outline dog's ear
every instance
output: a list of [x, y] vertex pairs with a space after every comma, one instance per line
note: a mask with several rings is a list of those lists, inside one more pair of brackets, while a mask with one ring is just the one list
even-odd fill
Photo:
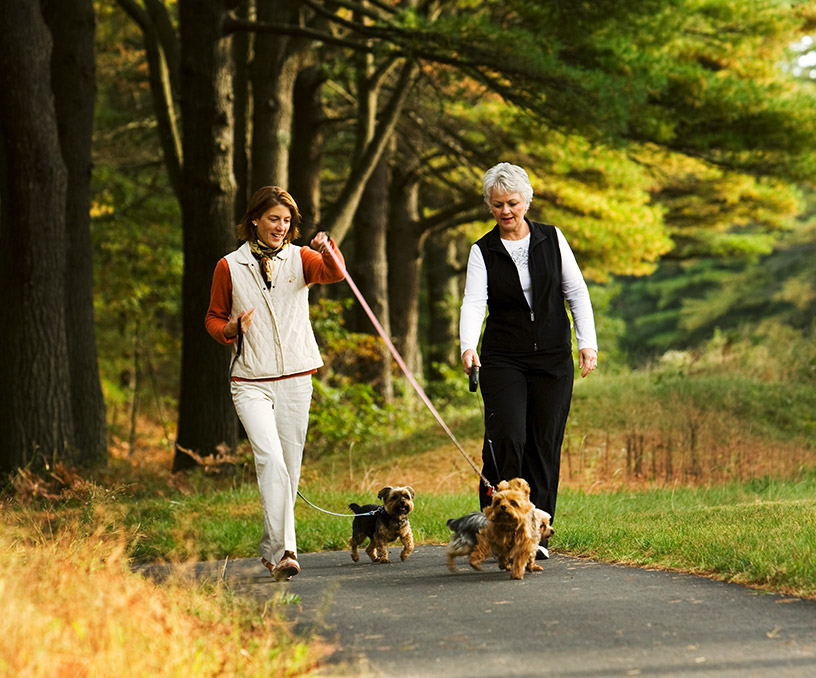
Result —
[[504, 480], [500, 481], [497, 487], [497, 491], [504, 491], [510, 488], [510, 484], [507, 480]]
[[403, 489], [407, 491], [410, 495], [411, 499], [415, 498], [415, 493], [414, 489], [410, 486], [405, 486]]
[[379, 492], [377, 496], [380, 499], [385, 499], [392, 490], [392, 486], [387, 486], [382, 488]]

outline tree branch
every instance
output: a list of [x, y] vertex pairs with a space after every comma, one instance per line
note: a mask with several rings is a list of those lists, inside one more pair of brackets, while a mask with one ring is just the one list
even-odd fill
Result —
[[351, 228], [353, 216], [356, 210], [367, 182], [380, 158], [395, 129], [406, 102], [416, 80], [418, 67], [414, 61], [405, 62], [388, 104], [384, 108], [375, 132], [374, 136], [353, 168], [329, 218], [326, 222], [336, 241], [340, 243]]
[[223, 22], [222, 30], [225, 35], [243, 31], [247, 32], [270, 33], [307, 38], [326, 44], [330, 44], [362, 52], [375, 52], [375, 48], [364, 43], [339, 37], [329, 33], [302, 26], [286, 24], [278, 24], [242, 19], [231, 15]]
[[163, 151], [169, 179], [176, 195], [180, 195], [182, 156], [181, 136], [175, 110], [172, 80], [165, 52], [158, 34], [159, 32], [149, 13], [134, 0], [117, 0], [118, 4], [125, 12], [140, 28], [142, 32], [148, 64], [150, 89], [158, 124], [159, 136]]

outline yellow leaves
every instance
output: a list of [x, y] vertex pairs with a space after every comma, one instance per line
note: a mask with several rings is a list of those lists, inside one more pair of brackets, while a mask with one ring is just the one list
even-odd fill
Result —
[[103, 204], [95, 200], [91, 202], [90, 213], [91, 219], [115, 214], [115, 207], [111, 204]]

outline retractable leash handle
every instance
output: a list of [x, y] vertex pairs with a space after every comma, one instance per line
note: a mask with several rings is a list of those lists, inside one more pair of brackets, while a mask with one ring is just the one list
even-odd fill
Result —
[[478, 388], [479, 369], [475, 364], [471, 366], [471, 370], [469, 376], [469, 388], [470, 392], [476, 392]]

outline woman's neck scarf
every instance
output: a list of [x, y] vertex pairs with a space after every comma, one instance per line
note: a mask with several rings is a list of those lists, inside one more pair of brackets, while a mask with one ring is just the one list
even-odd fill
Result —
[[270, 247], [256, 238], [248, 242], [253, 255], [259, 262], [261, 267], [261, 271], [268, 289], [271, 285], [272, 279], [272, 272], [273, 268], [272, 263], [274, 256], [280, 252], [289, 244], [285, 241], [280, 247], [276, 248]]

